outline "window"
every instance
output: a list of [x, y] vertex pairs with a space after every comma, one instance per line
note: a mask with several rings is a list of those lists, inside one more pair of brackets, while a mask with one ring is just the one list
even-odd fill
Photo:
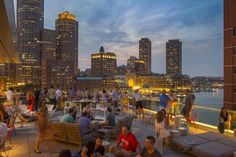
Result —
[[233, 55], [236, 56], [236, 47], [233, 47]]

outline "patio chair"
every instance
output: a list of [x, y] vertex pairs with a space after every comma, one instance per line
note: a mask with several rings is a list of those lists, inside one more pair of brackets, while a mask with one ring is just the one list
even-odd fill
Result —
[[54, 136], [53, 138], [56, 140], [64, 142], [67, 142], [67, 138], [65, 130], [65, 123], [59, 122], [55, 122], [51, 123], [51, 129]]
[[65, 130], [67, 137], [67, 142], [70, 143], [74, 144], [79, 145], [80, 148], [85, 144], [91, 140], [95, 138], [95, 134], [93, 130], [93, 132], [89, 132], [88, 134], [81, 134], [80, 130], [80, 126], [77, 124], [72, 124], [69, 123], [65, 124]]

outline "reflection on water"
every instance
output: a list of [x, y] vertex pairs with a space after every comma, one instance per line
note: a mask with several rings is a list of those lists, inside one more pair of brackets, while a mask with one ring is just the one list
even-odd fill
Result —
[[[215, 89], [214, 92], [208, 92], [194, 93], [195, 97], [194, 105], [195, 104], [196, 104], [194, 110], [196, 120], [200, 122], [216, 126], [218, 125], [218, 122], [219, 110], [223, 105], [223, 89]], [[143, 103], [144, 107], [149, 109], [157, 111], [158, 110], [159, 100], [158, 98], [152, 99], [154, 98], [147, 100], [146, 99]], [[183, 104], [184, 98], [178, 98], [178, 102], [179, 102], [181, 107], [183, 107]]]
[[203, 106], [215, 108], [221, 108], [223, 105], [223, 89], [215, 89], [214, 92], [207, 92], [195, 93], [195, 98], [196, 96], [195, 103], [196, 104], [197, 104], [201, 106]]

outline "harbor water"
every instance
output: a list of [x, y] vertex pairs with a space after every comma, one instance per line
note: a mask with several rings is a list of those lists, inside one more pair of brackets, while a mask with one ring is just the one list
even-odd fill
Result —
[[[220, 110], [223, 105], [223, 89], [214, 89], [213, 92], [204, 92], [194, 93], [195, 96], [193, 114], [192, 112], [193, 118], [193, 119], [199, 122], [205, 123], [211, 125], [217, 126], [218, 124], [218, 122]], [[148, 99], [144, 99], [146, 100], [143, 102], [144, 108], [145, 108], [157, 111], [158, 110], [159, 102], [159, 98], [152, 98]], [[178, 98], [178, 101], [180, 105], [180, 111], [184, 104], [184, 98]]]

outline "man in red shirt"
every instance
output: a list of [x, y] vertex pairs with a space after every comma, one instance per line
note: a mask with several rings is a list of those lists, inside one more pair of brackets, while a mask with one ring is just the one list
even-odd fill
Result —
[[126, 152], [124, 153], [140, 152], [141, 148], [139, 143], [134, 135], [130, 132], [129, 131], [128, 126], [123, 126], [121, 132], [121, 133], [118, 139], [117, 144], [117, 149], [118, 147], [122, 147], [122, 149]]

